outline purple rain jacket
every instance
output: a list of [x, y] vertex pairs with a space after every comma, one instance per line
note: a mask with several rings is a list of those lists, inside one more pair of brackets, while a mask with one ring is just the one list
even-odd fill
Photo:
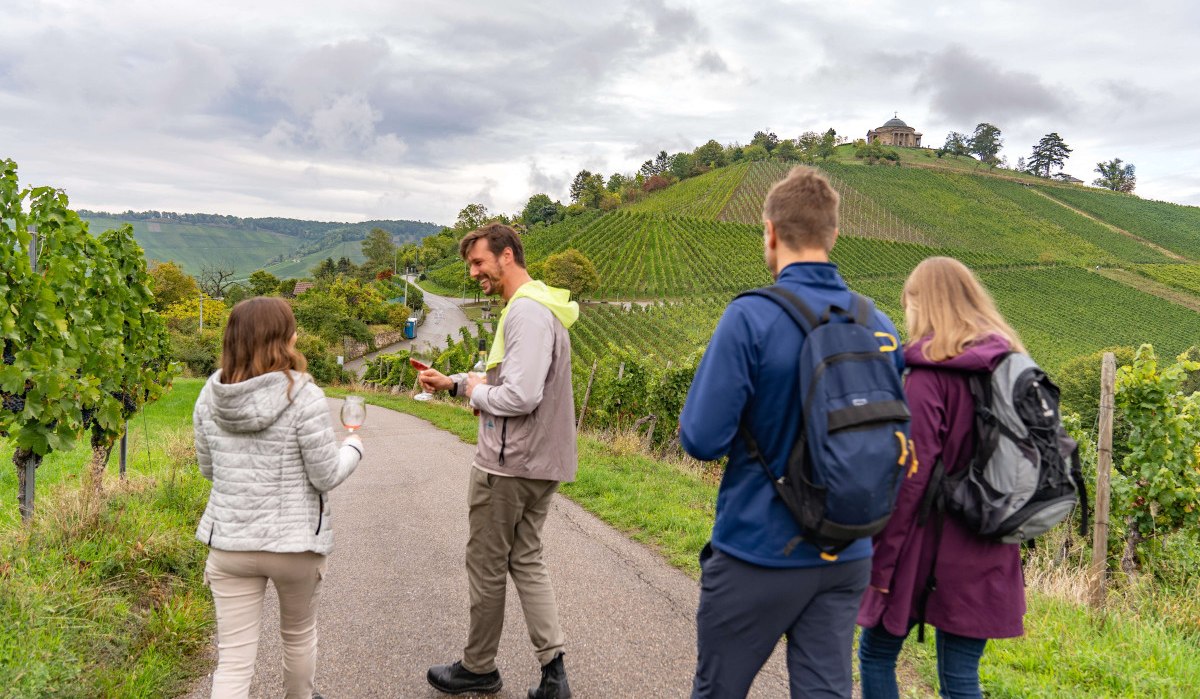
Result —
[[[936, 461], [942, 458], [947, 474], [969, 467], [975, 449], [974, 404], [965, 372], [990, 372], [1010, 349], [1005, 339], [991, 335], [969, 346], [962, 354], [941, 362], [932, 362], [922, 354], [926, 339], [905, 347], [904, 360], [911, 370], [904, 385], [912, 414], [911, 431], [919, 462], [918, 470], [903, 482], [891, 520], [883, 531], [875, 537], [871, 584], [861, 603], [857, 623], [870, 629], [882, 623], [887, 632], [902, 637], [916, 620], [917, 602], [926, 582], [933, 557], [933, 518], [923, 528], [916, 523], [921, 500]], [[1008, 638], [1022, 635], [1026, 607], [1019, 545], [990, 542], [970, 532], [952, 517], [946, 515], [937, 562], [937, 588], [929, 597], [925, 621], [938, 629], [969, 638]]]

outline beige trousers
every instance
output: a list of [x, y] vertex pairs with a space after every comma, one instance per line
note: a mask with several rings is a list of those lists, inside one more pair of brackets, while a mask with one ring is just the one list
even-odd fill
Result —
[[470, 607], [470, 628], [462, 663], [467, 670], [478, 673], [493, 672], [504, 620], [507, 575], [511, 575], [519, 596], [530, 638], [540, 664], [546, 665], [562, 650], [564, 639], [558, 619], [554, 591], [542, 555], [541, 532], [558, 482], [499, 476], [472, 468], [469, 490], [469, 537], [466, 552]]
[[280, 632], [282, 640], [285, 695], [288, 699], [311, 699], [314, 684], [317, 646], [316, 613], [321, 581], [326, 571], [326, 556], [311, 552], [292, 553], [236, 552], [211, 549], [205, 568], [205, 579], [213, 595], [217, 621], [218, 665], [213, 677], [212, 698], [217, 699], [240, 699], [248, 697], [254, 670], [266, 583], [270, 579], [276, 588], [280, 609]]

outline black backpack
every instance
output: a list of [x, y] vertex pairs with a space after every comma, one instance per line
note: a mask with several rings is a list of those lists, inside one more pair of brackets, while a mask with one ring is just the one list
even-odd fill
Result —
[[802, 532], [783, 550], [788, 556], [802, 539], [817, 547], [829, 562], [854, 541], [881, 532], [889, 518], [906, 468], [915, 464], [915, 453], [908, 435], [910, 416], [900, 377], [890, 352], [900, 351], [898, 339], [869, 327], [874, 308], [872, 300], [853, 293], [850, 310], [829, 306], [819, 318], [797, 295], [776, 285], [741, 294], [765, 297], [782, 307], [806, 336], [799, 354], [799, 401], [804, 413], [801, 428], [782, 475], [772, 472], [744, 420], [739, 431], [751, 457], [759, 461]]
[[970, 373], [968, 380], [975, 407], [976, 452], [970, 466], [947, 476], [941, 460], [935, 465], [918, 513], [918, 525], [924, 526], [931, 513], [935, 519], [933, 566], [918, 602], [919, 640], [923, 640], [925, 608], [929, 594], [936, 588], [937, 549], [940, 544], [943, 516], [948, 513], [981, 537], [1003, 543], [1028, 543], [1069, 516], [1078, 501], [1082, 504], [1081, 535], [1087, 536], [1088, 510], [1086, 486], [1082, 476], [1077, 445], [1062, 426], [1059, 408], [1059, 390], [1028, 355], [1010, 352], [991, 373]]

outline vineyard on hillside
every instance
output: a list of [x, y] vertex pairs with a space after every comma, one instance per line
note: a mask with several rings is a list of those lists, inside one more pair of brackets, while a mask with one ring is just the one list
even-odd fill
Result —
[[[826, 173], [831, 183], [840, 195], [841, 204], [839, 209], [840, 233], [847, 237], [862, 237], [910, 243], [933, 244], [933, 240], [889, 211], [836, 177]], [[787, 175], [794, 164], [774, 162], [761, 162], [752, 164], [740, 187], [736, 191], [718, 217], [721, 221], [738, 222], [759, 225], [766, 196], [771, 186]]]
[[1047, 194], [1095, 217], [1192, 260], [1200, 260], [1200, 207], [1187, 206], [1141, 199], [1134, 196], [1094, 189], [1043, 186], [1039, 189]]
[[1015, 260], [1050, 262], [1100, 263], [1116, 261], [1115, 256], [1075, 232], [1075, 225], [1068, 228], [1053, 220], [1044, 219], [999, 191], [998, 179], [915, 168], [890, 168], [830, 163], [822, 167], [853, 188], [878, 202], [885, 202], [896, 215], [946, 247], [980, 249]]
[[752, 164], [742, 163], [715, 169], [701, 176], [689, 178], [670, 186], [626, 207], [626, 212], [666, 214], [698, 218], [716, 219], [735, 191], [739, 189], [743, 179]]
[[[1073, 358], [1112, 346], [1136, 347], [1143, 343], [1152, 343], [1163, 357], [1171, 357], [1191, 346], [1200, 344], [1200, 314], [1165, 300], [1077, 267], [1059, 266], [985, 271], [978, 276], [996, 300], [1001, 311], [1022, 337], [1033, 356], [1051, 373]], [[854, 285], [856, 290], [874, 298], [878, 307], [902, 325], [903, 311], [899, 301], [903, 279], [868, 279]]]

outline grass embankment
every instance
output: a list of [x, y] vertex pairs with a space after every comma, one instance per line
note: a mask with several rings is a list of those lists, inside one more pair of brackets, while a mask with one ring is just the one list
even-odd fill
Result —
[[[32, 527], [22, 527], [17, 511], [15, 468], [0, 467], [0, 649], [0, 695], [7, 697], [160, 697], [178, 694], [198, 672], [196, 652], [209, 642], [213, 616], [210, 598], [201, 581], [206, 549], [192, 534], [207, 499], [208, 485], [195, 466], [191, 434], [191, 411], [202, 381], [177, 380], [174, 390], [132, 422], [126, 483], [116, 481], [117, 455], [111, 459], [106, 497], [90, 505], [79, 496], [80, 475], [91, 453], [85, 443], [72, 452], [51, 455], [37, 472], [36, 516]], [[11, 447], [0, 445], [0, 462], [11, 464]]]
[[[981, 667], [982, 682], [988, 697], [1176, 697], [1194, 694], [1194, 679], [1200, 676], [1200, 657], [1194, 652], [1200, 637], [1200, 618], [1193, 618], [1196, 605], [1187, 602], [1199, 589], [1179, 589], [1167, 595], [1142, 589], [1113, 592], [1109, 612], [1095, 612], [1078, 601], [1083, 562], [1055, 563], [1048, 551], [1052, 546], [1026, 568], [1031, 582], [1025, 637], [990, 642]], [[562, 488], [563, 493], [616, 528], [660, 551], [672, 565], [698, 577], [697, 553], [709, 537], [715, 510], [716, 484], [712, 474], [643, 456], [585, 434], [579, 440], [579, 470], [577, 481]], [[417, 416], [470, 442], [475, 441], [476, 421], [469, 411], [456, 404], [441, 402], [417, 403], [409, 397], [364, 392], [368, 402]], [[913, 669], [925, 686], [906, 688], [905, 697], [931, 697], [936, 683], [936, 659], [932, 641], [919, 645], [913, 636], [901, 656], [902, 666]], [[329, 390], [329, 395], [344, 395], [345, 391]]]

